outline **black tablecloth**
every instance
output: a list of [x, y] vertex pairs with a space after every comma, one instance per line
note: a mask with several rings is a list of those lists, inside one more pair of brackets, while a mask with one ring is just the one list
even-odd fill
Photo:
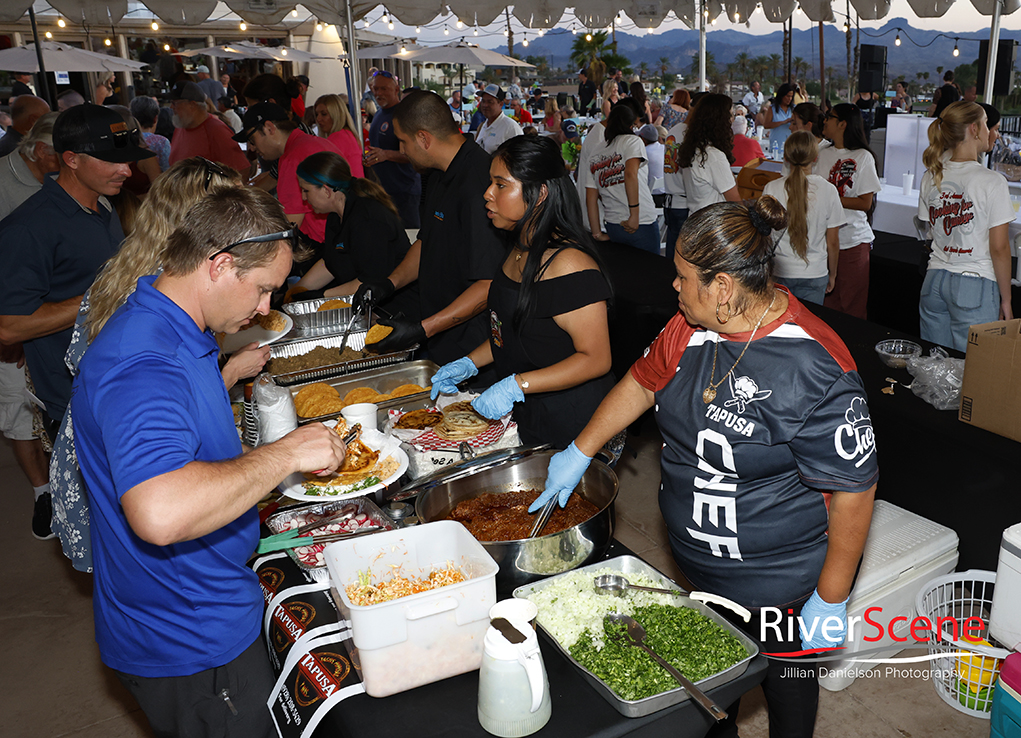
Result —
[[[880, 474], [876, 496], [955, 530], [960, 538], [958, 570], [974, 568], [996, 571], [1002, 529], [1021, 520], [1021, 496], [1017, 490], [1018, 458], [1021, 446], [1016, 442], [959, 421], [956, 410], [939, 411], [904, 387], [897, 386], [893, 395], [882, 393], [886, 376], [909, 385], [912, 378], [906, 369], [892, 369], [881, 363], [873, 347], [885, 338], [908, 338], [922, 344], [925, 356], [934, 345], [917, 338], [816, 305], [807, 305], [841, 336], [854, 358], [866, 389], [875, 436]], [[961, 353], [948, 350], [953, 357], [964, 358]]]
[[[319, 738], [338, 736], [364, 737], [413, 735], [417, 738], [472, 736], [490, 736], [479, 724], [477, 713], [478, 670], [385, 698], [373, 698], [363, 694], [349, 698], [338, 705], [325, 717], [315, 734]], [[553, 716], [535, 736], [611, 738], [630, 735], [647, 737], [682, 738], [704, 736], [713, 721], [699, 707], [689, 700], [643, 718], [625, 718], [585, 681], [580, 673], [545, 636], [540, 635], [540, 647], [550, 683]], [[765, 673], [766, 659], [761, 655], [753, 659], [743, 676], [707, 692], [724, 710], [746, 692], [760, 683]], [[607, 553], [607, 558], [634, 554], [620, 543], [614, 541]]]

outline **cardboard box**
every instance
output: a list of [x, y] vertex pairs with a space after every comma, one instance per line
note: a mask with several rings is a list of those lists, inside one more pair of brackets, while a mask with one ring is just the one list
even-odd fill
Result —
[[969, 330], [959, 416], [959, 420], [1021, 442], [1021, 319], [970, 326]]

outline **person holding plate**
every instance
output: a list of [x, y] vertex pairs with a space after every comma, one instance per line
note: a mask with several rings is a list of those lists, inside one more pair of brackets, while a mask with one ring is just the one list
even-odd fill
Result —
[[557, 144], [545, 137], [518, 136], [503, 143], [495, 152], [490, 169], [491, 184], [485, 193], [486, 208], [493, 225], [512, 234], [513, 248], [493, 278], [488, 295], [490, 338], [466, 356], [441, 367], [432, 379], [432, 397], [457, 391], [456, 384], [477, 374], [479, 368], [493, 364], [500, 379], [471, 403], [477, 412], [493, 420], [512, 411], [524, 444], [547, 443], [562, 449], [572, 440], [613, 385], [607, 310], [611, 292], [581, 218], [579, 200]]
[[[775, 199], [765, 195], [752, 204], [718, 202], [695, 213], [684, 223], [674, 256], [679, 311], [622, 380], [617, 384], [573, 443], [551, 459], [544, 491], [529, 509], [534, 512], [556, 496], [563, 506], [602, 444], [653, 406], [664, 441], [659, 499], [674, 558], [693, 588], [726, 596], [753, 611], [751, 623], [735, 622], [759, 643], [765, 653], [791, 653], [841, 645], [847, 629], [846, 604], [867, 537], [878, 473], [874, 439], [866, 396], [851, 355], [836, 334], [772, 278], [773, 232], [786, 227], [786, 213]], [[814, 661], [791, 663], [770, 659], [763, 687], [769, 711], [771, 736], [812, 736], [819, 689]], [[790, 616], [805, 621], [800, 638], [786, 639]], [[720, 733], [736, 736], [737, 706], [727, 708], [733, 722]], [[778, 621], [779, 629], [761, 628], [759, 623]]]

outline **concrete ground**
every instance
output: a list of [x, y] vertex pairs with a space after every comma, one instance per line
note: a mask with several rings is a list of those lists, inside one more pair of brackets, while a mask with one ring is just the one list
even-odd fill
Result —
[[[0, 443], [0, 472], [6, 479], [8, 565], [0, 573], [0, 590], [4, 591], [3, 626], [5, 650], [0, 677], [0, 694], [4, 694], [0, 733], [7, 738], [141, 738], [151, 736], [144, 716], [110, 671], [101, 664], [93, 635], [91, 575], [76, 573], [61, 553], [58, 540], [39, 542], [30, 535], [32, 490], [16, 465], [8, 445]], [[927, 679], [861, 678], [843, 692], [821, 691], [816, 736], [892, 738], [951, 736], [958, 738], [986, 738], [990, 722], [965, 715], [942, 702]], [[618, 467], [622, 488], [617, 507], [618, 539], [670, 577], [679, 576], [670, 556], [665, 529], [658, 511], [659, 457], [660, 439], [649, 423], [643, 435], [629, 440], [639, 458], [625, 457]], [[740, 715], [741, 735], [747, 738], [765, 738], [768, 734], [766, 709], [758, 688], [742, 699]]]

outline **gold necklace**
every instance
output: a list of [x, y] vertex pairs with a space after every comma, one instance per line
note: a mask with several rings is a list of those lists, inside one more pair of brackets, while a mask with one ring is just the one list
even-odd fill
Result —
[[702, 398], [705, 404], [711, 403], [716, 397], [718, 388], [736, 368], [750, 344], [754, 338], [757, 331], [761, 326], [764, 319], [775, 303], [776, 292], [775, 288], [773, 294], [770, 304], [761, 316], [752, 333], [748, 341], [732, 367], [718, 382], [713, 382], [717, 360], [719, 343], [721, 338], [716, 341], [714, 348], [714, 356], [709, 385], [703, 390]]

